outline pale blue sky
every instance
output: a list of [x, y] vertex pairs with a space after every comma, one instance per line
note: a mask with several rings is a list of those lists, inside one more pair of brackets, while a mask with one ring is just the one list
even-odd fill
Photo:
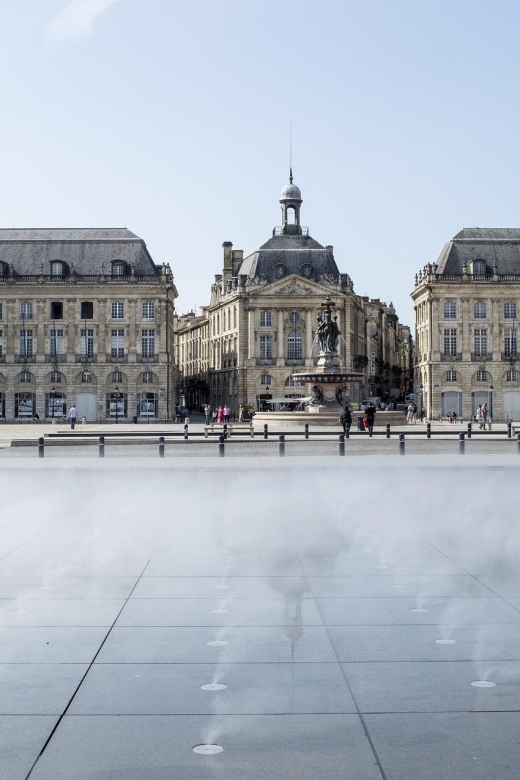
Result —
[[248, 254], [269, 238], [279, 220], [278, 193], [287, 180], [289, 119], [293, 124], [293, 168], [304, 199], [302, 221], [320, 243], [334, 245], [337, 265], [352, 276], [356, 292], [393, 301], [402, 322], [412, 323], [411, 292], [415, 271], [438, 256], [443, 244], [463, 226], [520, 227], [519, 95], [520, 5], [512, 0], [400, 0], [293, 2], [218, 0], [181, 3], [174, 0], [3, 0], [0, 6], [1, 150], [0, 227], [126, 226], [145, 239], [156, 263], [170, 262], [180, 294], [179, 310], [207, 303], [214, 274], [221, 272], [221, 243], [228, 239]]

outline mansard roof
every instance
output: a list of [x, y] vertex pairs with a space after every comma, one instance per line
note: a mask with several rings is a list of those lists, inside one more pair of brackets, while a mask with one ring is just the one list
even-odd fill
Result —
[[492, 273], [495, 266], [498, 275], [520, 274], [520, 229], [488, 228], [465, 228], [455, 235], [444, 247], [437, 261], [437, 275], [459, 275], [463, 273], [463, 265], [467, 264], [468, 273], [471, 273], [470, 263], [475, 260], [483, 260], [486, 264], [488, 273]]
[[0, 229], [0, 262], [13, 266], [16, 275], [32, 275], [40, 273], [40, 263], [44, 268], [43, 273], [48, 273], [51, 261], [63, 261], [79, 275], [100, 274], [100, 264], [104, 265], [105, 273], [109, 273], [112, 261], [120, 260], [134, 267], [136, 275], [156, 275], [158, 271], [143, 240], [126, 228], [104, 228], [52, 229]]
[[260, 277], [264, 278], [269, 284], [279, 278], [278, 268], [284, 267], [284, 277], [293, 274], [318, 281], [323, 274], [339, 276], [339, 272], [331, 249], [325, 248], [309, 235], [275, 235], [256, 251], [244, 259], [240, 267], [239, 274], [247, 276], [249, 280]]

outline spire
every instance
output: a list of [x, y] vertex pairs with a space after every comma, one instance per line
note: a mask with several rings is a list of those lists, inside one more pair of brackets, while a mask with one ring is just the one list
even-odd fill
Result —
[[291, 165], [290, 170], [289, 183], [292, 184], [293, 184], [293, 178], [292, 167]]

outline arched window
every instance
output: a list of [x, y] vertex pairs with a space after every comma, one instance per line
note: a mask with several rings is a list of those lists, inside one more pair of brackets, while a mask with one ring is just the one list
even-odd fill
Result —
[[287, 209], [287, 223], [290, 224], [296, 224], [296, 212], [294, 207], [289, 206]]
[[112, 373], [112, 377], [111, 381], [115, 384], [118, 384], [123, 382], [123, 373], [120, 371], [115, 371]]
[[290, 313], [289, 318], [290, 323], [294, 325], [298, 323], [300, 316], [298, 312], [294, 311]]
[[301, 332], [297, 330], [293, 330], [288, 333], [287, 340], [287, 359], [292, 360], [297, 360], [303, 358], [302, 341], [302, 336]]
[[457, 380], [457, 372], [453, 370], [448, 370], [446, 373], [446, 381], [449, 382], [456, 382]]
[[59, 371], [52, 371], [50, 377], [50, 382], [55, 384], [57, 383], [61, 383], [63, 380], [63, 376], [61, 372]]
[[142, 375], [142, 383], [148, 383], [153, 384], [154, 382], [154, 376], [153, 372], [149, 371], [145, 371]]
[[57, 277], [65, 275], [65, 264], [61, 261], [52, 261], [50, 268], [51, 276], [55, 276]]
[[264, 385], [272, 385], [272, 376], [268, 374], [263, 374], [261, 377], [261, 384]]
[[478, 370], [476, 374], [476, 381], [481, 382], [486, 382], [488, 379], [488, 372], [485, 370]]
[[20, 374], [20, 383], [32, 383], [33, 381], [33, 376], [30, 372], [26, 371], [22, 371]]
[[81, 373], [81, 383], [91, 383], [92, 381], [92, 374], [90, 371], [86, 371]]
[[123, 261], [117, 260], [112, 262], [112, 276], [124, 276], [126, 272], [126, 265]]

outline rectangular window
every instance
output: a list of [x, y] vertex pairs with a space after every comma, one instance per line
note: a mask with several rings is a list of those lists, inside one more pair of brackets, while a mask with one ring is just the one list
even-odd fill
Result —
[[473, 274], [481, 276], [486, 274], [486, 265], [485, 261], [479, 260], [475, 260], [473, 263]]
[[52, 329], [50, 336], [50, 352], [51, 356], [56, 356], [64, 354], [64, 333], [63, 329]]
[[155, 319], [155, 304], [152, 302], [142, 302], [142, 319], [151, 320]]
[[260, 312], [260, 326], [265, 327], [271, 327], [272, 325], [272, 313], [269, 311], [264, 311]]
[[24, 357], [31, 357], [33, 354], [33, 332], [31, 328], [30, 330], [24, 329], [20, 329], [20, 355]]
[[505, 302], [504, 305], [504, 319], [516, 319], [517, 313], [516, 302]]
[[517, 380], [517, 371], [515, 370], [510, 370], [506, 372], [506, 381], [511, 382], [516, 382]]
[[504, 348], [504, 352], [506, 357], [516, 357], [517, 353], [517, 333], [516, 329], [509, 329], [505, 331]]
[[111, 358], [124, 358], [124, 348], [125, 346], [124, 329], [111, 329]]
[[479, 329], [474, 329], [474, 354], [477, 356], [486, 356], [488, 351], [487, 348], [487, 329]]
[[142, 348], [142, 358], [153, 358], [155, 355], [155, 330], [151, 329], [142, 330], [141, 340]]
[[457, 330], [453, 328], [448, 329], [444, 329], [444, 355], [456, 355], [457, 351]]
[[487, 306], [485, 302], [479, 302], [474, 302], [474, 318], [487, 318]]
[[56, 320], [63, 320], [63, 302], [51, 302], [51, 319]]
[[81, 304], [81, 320], [88, 320], [93, 319], [93, 302], [89, 301], [83, 301]]
[[92, 358], [94, 355], [94, 329], [81, 329], [81, 355], [85, 357]]
[[0, 304], [0, 320], [4, 319], [3, 318], [3, 306], [1, 302]]
[[457, 315], [456, 314], [456, 301], [445, 301], [444, 304], [444, 319], [455, 319]]
[[457, 372], [453, 370], [448, 370], [446, 373], [446, 381], [449, 382], [456, 382], [457, 380]]
[[111, 319], [124, 319], [124, 303], [119, 301], [115, 302], [112, 302], [111, 307]]
[[478, 370], [476, 374], [476, 378], [478, 382], [479, 381], [486, 382], [488, 379], [488, 374], [486, 370]]
[[32, 302], [22, 302], [20, 305], [20, 319], [31, 320], [33, 317], [33, 306]]
[[260, 344], [259, 342], [260, 350], [260, 359], [272, 359], [272, 336], [260, 336]]

